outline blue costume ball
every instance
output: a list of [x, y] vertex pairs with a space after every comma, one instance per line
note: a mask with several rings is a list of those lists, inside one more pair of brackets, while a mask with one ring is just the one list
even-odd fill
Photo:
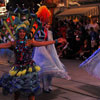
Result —
[[12, 57], [13, 53], [13, 51], [9, 49], [0, 49], [0, 56], [1, 60], [4, 59], [10, 59], [8, 58]]

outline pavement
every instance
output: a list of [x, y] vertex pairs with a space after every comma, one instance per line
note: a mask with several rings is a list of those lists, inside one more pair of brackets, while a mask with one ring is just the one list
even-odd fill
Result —
[[[81, 68], [78, 67], [79, 65], [82, 61], [78, 60], [71, 60], [65, 59], [61, 59], [61, 60], [66, 67], [66, 70], [67, 68], [69, 75], [73, 78], [69, 81], [65, 79], [57, 78], [53, 78], [53, 80], [52, 84], [53, 90], [52, 89], [51, 93], [42, 93], [38, 96], [36, 96], [36, 100], [100, 100], [100, 80], [99, 80], [94, 77], [93, 77], [90, 75], [85, 71]], [[0, 60], [0, 77], [3, 73], [7, 72], [10, 68], [8, 63], [6, 62], [4, 62]], [[13, 95], [3, 96], [1, 92], [2, 90], [0, 87], [0, 100], [14, 100], [13, 97]], [[20, 97], [20, 100], [27, 100], [27, 98], [25, 97]]]

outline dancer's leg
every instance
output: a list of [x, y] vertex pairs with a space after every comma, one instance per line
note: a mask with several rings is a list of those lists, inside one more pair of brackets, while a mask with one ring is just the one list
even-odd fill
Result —
[[42, 81], [44, 91], [45, 90], [47, 90], [47, 76], [43, 76]]
[[48, 75], [47, 79], [48, 89], [50, 92], [52, 89], [52, 85], [51, 87], [52, 83], [52, 76]]
[[35, 96], [34, 95], [30, 95], [28, 98], [28, 100], [35, 100]]
[[48, 86], [47, 76], [43, 76], [42, 80], [43, 88], [43, 92], [49, 93]]
[[20, 95], [20, 91], [19, 93], [18, 91], [14, 93], [14, 100], [19, 100]]

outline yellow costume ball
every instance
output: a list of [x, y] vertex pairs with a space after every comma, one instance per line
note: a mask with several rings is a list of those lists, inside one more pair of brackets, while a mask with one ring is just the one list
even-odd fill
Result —
[[39, 66], [35, 66], [35, 69], [37, 72], [40, 71], [40, 67]]

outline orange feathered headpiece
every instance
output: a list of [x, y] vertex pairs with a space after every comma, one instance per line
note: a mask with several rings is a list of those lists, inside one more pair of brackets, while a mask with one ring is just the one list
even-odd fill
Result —
[[46, 23], [48, 23], [49, 19], [50, 19], [51, 13], [49, 9], [45, 6], [41, 6], [38, 10], [37, 13], [36, 13], [38, 18], [40, 18], [41, 22]]

